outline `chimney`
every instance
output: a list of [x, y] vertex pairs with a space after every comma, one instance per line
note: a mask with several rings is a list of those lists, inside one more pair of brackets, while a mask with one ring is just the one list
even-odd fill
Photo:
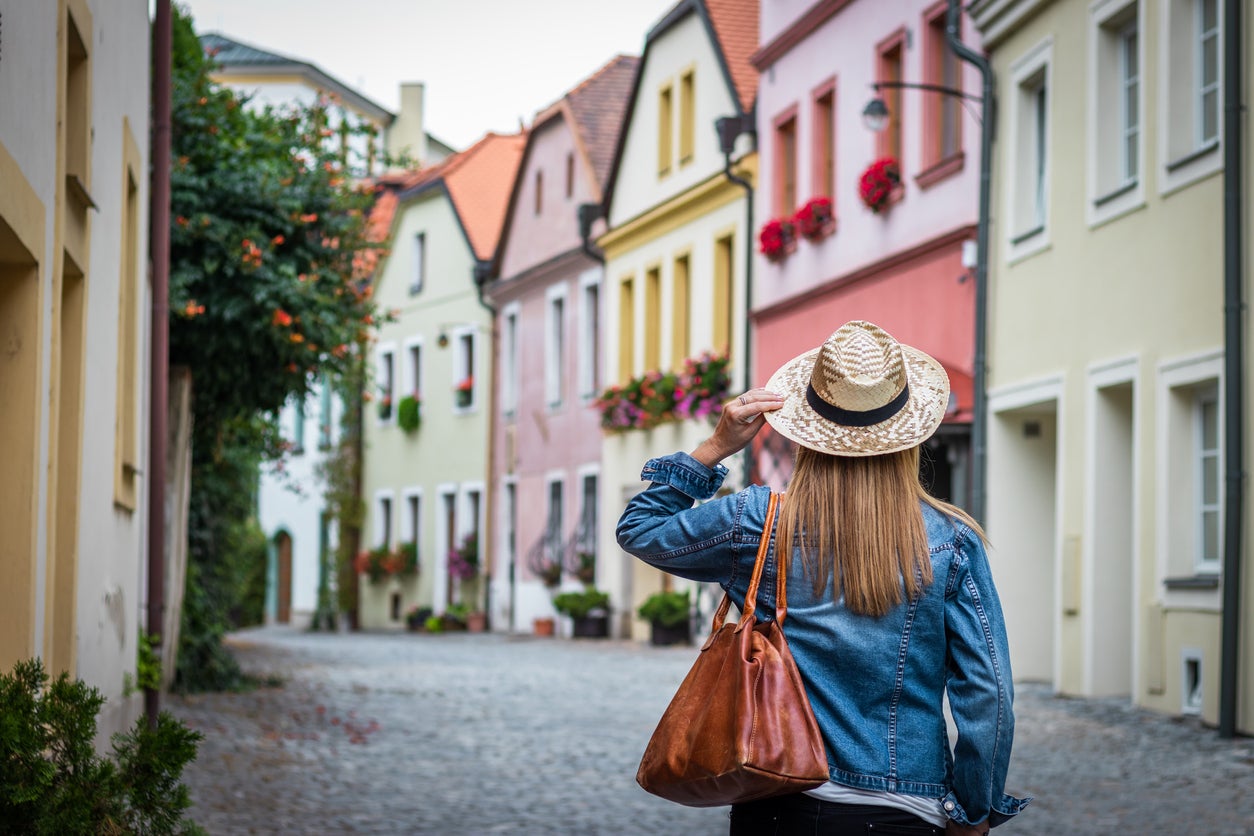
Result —
[[411, 160], [409, 168], [418, 168], [427, 163], [427, 147], [424, 120], [424, 84], [420, 82], [405, 82], [400, 85], [400, 108], [387, 134], [386, 149], [389, 156], [396, 157], [407, 155]]

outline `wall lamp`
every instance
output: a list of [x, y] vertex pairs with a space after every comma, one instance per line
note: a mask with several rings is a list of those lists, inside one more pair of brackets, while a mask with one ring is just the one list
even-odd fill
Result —
[[869, 86], [877, 93], [867, 104], [862, 111], [864, 125], [873, 132], [879, 133], [886, 129], [889, 121], [890, 114], [886, 101], [878, 94], [883, 89], [918, 89], [975, 101], [983, 101], [983, 97], [968, 93], [962, 90], [935, 84], [887, 81], [873, 83]]

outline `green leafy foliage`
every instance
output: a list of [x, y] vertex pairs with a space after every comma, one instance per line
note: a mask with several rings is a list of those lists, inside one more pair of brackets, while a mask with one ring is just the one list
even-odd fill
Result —
[[186, 834], [203, 832], [183, 816], [190, 806], [189, 794], [180, 777], [185, 766], [194, 759], [201, 736], [163, 712], [153, 730], [142, 716], [128, 734], [114, 736], [112, 761], [95, 753], [97, 715], [105, 701], [99, 691], [63, 673], [50, 682], [39, 659], [17, 663], [11, 673], [0, 675], [0, 825], [7, 834]]
[[578, 592], [567, 592], [556, 595], [553, 600], [554, 609], [575, 618], [584, 618], [591, 612], [595, 610], [607, 610], [609, 605], [609, 597], [608, 593], [589, 588]]
[[403, 431], [411, 433], [416, 431], [421, 425], [421, 401], [415, 394], [403, 397], [398, 406], [397, 421], [398, 425]]
[[180, 9], [174, 19], [171, 194], [170, 363], [192, 371], [194, 420], [188, 572], [176, 683], [187, 690], [232, 688], [242, 683], [238, 667], [220, 643], [225, 630], [260, 621], [264, 607], [266, 554], [264, 537], [255, 524], [255, 493], [260, 463], [284, 455], [273, 417], [291, 398], [304, 398], [320, 376], [334, 380], [357, 373], [363, 347], [377, 316], [369, 287], [357, 274], [368, 250], [365, 216], [372, 195], [352, 185], [353, 165], [337, 138], [333, 101], [288, 111], [257, 110], [209, 79], [211, 60], [204, 55], [190, 18]]
[[689, 617], [691, 604], [688, 592], [663, 591], [649, 596], [637, 610], [639, 617], [652, 623], [657, 623], [667, 627], [677, 626], [686, 622]]

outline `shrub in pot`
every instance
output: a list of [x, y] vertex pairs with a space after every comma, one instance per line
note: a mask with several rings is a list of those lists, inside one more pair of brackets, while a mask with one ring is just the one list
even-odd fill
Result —
[[691, 642], [690, 597], [688, 592], [662, 591], [649, 596], [637, 610], [638, 616], [651, 624], [651, 645], [667, 645]]
[[571, 617], [573, 626], [573, 635], [577, 637], [608, 638], [609, 594], [592, 588], [588, 588], [578, 592], [567, 592], [556, 595], [553, 600], [554, 609]]

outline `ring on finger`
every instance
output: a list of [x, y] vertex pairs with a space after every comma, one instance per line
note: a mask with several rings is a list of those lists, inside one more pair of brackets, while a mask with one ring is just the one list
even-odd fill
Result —
[[740, 395], [738, 399], [739, 403], [743, 406], [747, 405], [747, 402], [744, 395]]

